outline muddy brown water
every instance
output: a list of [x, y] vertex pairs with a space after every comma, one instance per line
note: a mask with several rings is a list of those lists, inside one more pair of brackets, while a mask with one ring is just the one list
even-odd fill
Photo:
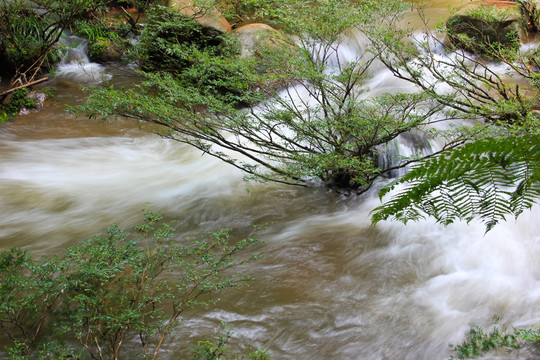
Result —
[[[233, 332], [232, 347], [250, 345], [269, 349], [272, 359], [444, 359], [449, 357], [448, 344], [460, 342], [471, 324], [490, 326], [495, 316], [518, 327], [540, 322], [540, 212], [538, 208], [497, 227], [485, 236], [482, 224], [457, 224], [444, 228], [430, 220], [404, 225], [392, 222], [370, 226], [370, 211], [380, 203], [374, 192], [357, 197], [337, 196], [323, 189], [307, 189], [267, 184], [244, 183], [241, 172], [186, 146], [144, 133], [128, 120], [105, 122], [65, 114], [65, 104], [80, 104], [85, 97], [80, 88], [90, 81], [85, 77], [91, 70], [126, 81], [122, 71], [93, 64], [90, 69], [72, 68], [57, 75], [53, 81], [56, 95], [40, 112], [18, 117], [0, 128], [0, 250], [18, 246], [40, 255], [61, 254], [65, 247], [72, 246], [114, 223], [128, 229], [141, 219], [141, 209], [149, 207], [178, 222], [179, 237], [232, 227], [239, 235], [248, 233], [254, 224], [268, 227], [257, 236], [266, 240], [265, 258], [249, 266], [248, 273], [256, 279], [249, 288], [231, 289], [217, 295], [217, 304], [208, 308], [186, 312], [178, 331], [168, 339], [162, 359], [187, 359], [189, 346], [198, 340], [215, 336], [222, 322], [230, 324]], [[448, 1], [432, 1], [428, 10], [429, 16], [446, 16]]]

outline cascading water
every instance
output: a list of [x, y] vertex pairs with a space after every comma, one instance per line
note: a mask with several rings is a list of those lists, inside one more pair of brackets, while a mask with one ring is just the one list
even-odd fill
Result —
[[[220, 293], [216, 307], [186, 312], [179, 330], [169, 339], [162, 359], [188, 358], [188, 348], [198, 340], [214, 338], [221, 321], [231, 324], [234, 335], [230, 342], [268, 348], [273, 359], [444, 359], [449, 357], [448, 344], [460, 342], [471, 323], [489, 327], [495, 317], [515, 326], [525, 326], [540, 322], [540, 238], [539, 207], [525, 213], [516, 221], [510, 219], [487, 234], [483, 225], [458, 223], [445, 228], [430, 219], [405, 225], [389, 221], [371, 227], [369, 213], [379, 202], [374, 192], [358, 197], [337, 197], [323, 189], [307, 189], [268, 184], [242, 183], [242, 174], [233, 168], [183, 145], [140, 133], [134, 124], [124, 120], [105, 124], [98, 121], [71, 117], [63, 113], [63, 104], [80, 102], [77, 94], [67, 92], [55, 98], [40, 112], [18, 118], [0, 128], [0, 205], [3, 215], [0, 219], [0, 248], [22, 247], [38, 255], [61, 254], [62, 250], [116, 222], [127, 229], [140, 220], [141, 209], [149, 207], [179, 221], [178, 230], [181, 235], [193, 235], [232, 226], [239, 233], [248, 232], [252, 225], [267, 225], [267, 230], [257, 236], [268, 241], [263, 250], [267, 257], [249, 266], [249, 271], [256, 279], [249, 288], [233, 289]], [[373, 77], [370, 87], [377, 93], [376, 80], [384, 76], [386, 84], [395, 88], [404, 85], [382, 71]], [[66, 81], [77, 79], [59, 71]]]
[[65, 51], [61, 61], [57, 66], [57, 70], [56, 77], [63, 79], [68, 79], [75, 82], [82, 83], [92, 83], [99, 82], [110, 79], [110, 75], [105, 74], [103, 65], [91, 62], [88, 56], [88, 40], [66, 33], [62, 35], [59, 43]]

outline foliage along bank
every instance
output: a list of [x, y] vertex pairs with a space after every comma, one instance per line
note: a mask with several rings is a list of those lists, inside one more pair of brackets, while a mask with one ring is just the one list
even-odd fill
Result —
[[[300, 1], [281, 3], [269, 1], [245, 2], [253, 6], [252, 18], [261, 17], [284, 32], [265, 34], [270, 41], [258, 42], [254, 55], [246, 58], [238, 48], [238, 39], [232, 34], [206, 35], [204, 28], [170, 9], [162, 8], [151, 14], [136, 51], [145, 81], [133, 88], [99, 90], [90, 96], [89, 111], [92, 116], [117, 115], [134, 118], [162, 136], [189, 144], [244, 171], [247, 178], [303, 186], [323, 185], [340, 192], [363, 193], [379, 179], [391, 176], [398, 169], [415, 163], [427, 156], [420, 145], [413, 156], [388, 158], [385, 154], [391, 143], [401, 136], [423, 137], [438, 136], [447, 139], [440, 153], [473, 141], [502, 136], [517, 136], [531, 132], [537, 127], [538, 94], [513, 83], [491, 69], [489, 61], [466, 51], [474, 44], [492, 59], [505, 63], [534, 86], [538, 78], [535, 55], [521, 54], [515, 45], [509, 49], [501, 39], [517, 44], [515, 30], [505, 30], [495, 37], [466, 33], [455, 24], [485, 24], [487, 29], [505, 22], [506, 14], [490, 8], [468, 12], [465, 19], [449, 21], [443, 29], [452, 41], [443, 43], [431, 30], [425, 34], [425, 42], [413, 37], [410, 30], [399, 28], [399, 17], [410, 6], [402, 1], [378, 2], [369, 1], [357, 2], [328, 0], [318, 2], [316, 6]], [[370, 63], [380, 61], [396, 76], [414, 84], [417, 93], [390, 93], [367, 98]], [[352, 29], [365, 35], [370, 41], [353, 59], [342, 59], [343, 33]], [[434, 131], [433, 123], [455, 122], [455, 118], [481, 120], [473, 127], [450, 126], [450, 130]], [[435, 44], [456, 55], [441, 61], [431, 47]], [[441, 86], [451, 89], [441, 93]]]
[[[245, 285], [251, 278], [241, 270], [240, 266], [257, 259], [261, 256], [248, 248], [258, 247], [260, 241], [252, 237], [236, 240], [226, 231], [216, 232], [197, 239], [177, 239], [171, 224], [163, 222], [160, 214], [147, 212], [143, 223], [136, 226], [133, 232], [126, 232], [113, 225], [103, 234], [84, 241], [80, 245], [66, 249], [64, 256], [43, 258], [35, 262], [28, 253], [20, 248], [0, 252], [0, 325], [2, 341], [9, 341], [6, 351], [8, 358], [13, 360], [36, 359], [40, 360], [82, 358], [117, 360], [137, 356], [147, 359], [159, 359], [171, 333], [180, 329], [183, 316], [195, 307], [205, 307], [214, 302], [214, 294], [224, 289]], [[217, 359], [226, 351], [225, 344], [231, 334], [227, 332], [217, 342], [201, 341], [193, 350], [193, 359]], [[268, 359], [266, 350], [255, 349], [246, 358], [263, 360]]]
[[[405, 3], [387, 1], [383, 7], [377, 2], [322, 1], [317, 7], [298, 0], [274, 6], [269, 15], [273, 23], [284, 31], [266, 47], [262, 41], [257, 46], [254, 57], [241, 57], [234, 34], [223, 34], [208, 46], [199, 46], [188, 33], [195, 31], [194, 22], [189, 29], [179, 29], [179, 20], [171, 21], [163, 16], [179, 17], [168, 9], [159, 9], [159, 15], [149, 14], [148, 28], [143, 31], [138, 49], [145, 81], [138, 86], [127, 89], [102, 89], [91, 94], [88, 109], [93, 116], [119, 115], [136, 119], [162, 136], [190, 144], [243, 170], [249, 178], [305, 186], [321, 183], [338, 191], [357, 193], [368, 190], [375, 180], [404, 165], [407, 161], [398, 161], [389, 167], [380, 167], [380, 148], [400, 135], [429, 125], [432, 115], [441, 111], [440, 106], [421, 94], [389, 94], [367, 99], [362, 96], [369, 90], [361, 85], [370, 77], [368, 68], [378, 55], [368, 48], [351, 61], [346, 62], [339, 58], [339, 47], [344, 40], [343, 34], [347, 29], [373, 26], [374, 21], [392, 17], [404, 10]], [[152, 63], [152, 57], [160, 58], [163, 69], [150, 69], [146, 64]], [[154, 29], [159, 29], [164, 33], [153, 35]]]

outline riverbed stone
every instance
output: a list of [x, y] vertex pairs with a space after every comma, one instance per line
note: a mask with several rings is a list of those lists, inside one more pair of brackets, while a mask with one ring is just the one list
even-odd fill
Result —
[[34, 107], [30, 109], [25, 107], [26, 108], [21, 108], [18, 113], [18, 115], [26, 115], [30, 113], [32, 111], [38, 111], [42, 109], [47, 98], [47, 94], [41, 91], [37, 90], [33, 90], [29, 91], [27, 95], [26, 95], [28, 99], [33, 101], [35, 103], [35, 107]]
[[279, 39], [281, 35], [279, 31], [266, 24], [260, 23], [253, 23], [235, 29], [234, 33], [239, 40], [241, 47], [241, 56], [245, 58], [255, 56], [257, 47], [262, 46], [278, 47], [278, 45], [283, 41]]
[[216, 35], [230, 33], [232, 32], [232, 27], [225, 17], [218, 11], [213, 10], [211, 11], [203, 11], [198, 7], [197, 7], [193, 1], [187, 0], [173, 0], [171, 3], [171, 7], [187, 17], [191, 17], [206, 28], [211, 33], [215, 33]]
[[262, 86], [264, 88], [277, 90], [285, 88], [294, 80], [295, 68], [302, 59], [301, 54], [298, 47], [292, 42], [292, 38], [285, 34], [281, 31], [277, 30], [266, 24], [258, 23], [253, 23], [238, 28], [232, 33], [238, 38], [241, 50], [240, 55], [243, 58], [252, 58], [255, 62], [255, 70], [260, 74], [266, 74], [266, 80]]

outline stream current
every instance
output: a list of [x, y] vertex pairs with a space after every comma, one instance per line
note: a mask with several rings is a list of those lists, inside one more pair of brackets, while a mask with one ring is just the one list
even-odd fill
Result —
[[[268, 348], [273, 359], [444, 359], [450, 356], [448, 344], [459, 344], [472, 323], [490, 328], [495, 317], [515, 326], [525, 326], [540, 322], [540, 208], [526, 212], [516, 222], [512, 219], [484, 235], [485, 227], [478, 223], [459, 223], [444, 228], [430, 219], [406, 225], [388, 221], [371, 227], [369, 212], [380, 203], [374, 191], [359, 197], [341, 197], [323, 189], [306, 189], [270, 184], [244, 183], [240, 171], [184, 145], [141, 132], [131, 121], [118, 120], [109, 123], [70, 116], [64, 112], [66, 104], [80, 104], [85, 100], [80, 88], [89, 82], [88, 70], [127, 81], [117, 69], [94, 64], [75, 67], [67, 63], [52, 81], [57, 93], [40, 112], [18, 117], [0, 128], [0, 250], [17, 246], [31, 251], [35, 256], [57, 254], [116, 222], [126, 230], [140, 221], [143, 207], [162, 212], [169, 219], [178, 219], [178, 232], [182, 237], [231, 227], [239, 235], [248, 233], [253, 225], [267, 225], [267, 230], [257, 236], [267, 241], [262, 250], [266, 257], [250, 265], [248, 273], [256, 278], [250, 287], [228, 290], [219, 294], [217, 306], [186, 312], [178, 332], [174, 333], [164, 350], [163, 359], [188, 358], [187, 348], [200, 339], [213, 338], [223, 322], [230, 324], [234, 335], [231, 343]], [[444, 11], [440, 1], [433, 1], [431, 10], [436, 14]]]

